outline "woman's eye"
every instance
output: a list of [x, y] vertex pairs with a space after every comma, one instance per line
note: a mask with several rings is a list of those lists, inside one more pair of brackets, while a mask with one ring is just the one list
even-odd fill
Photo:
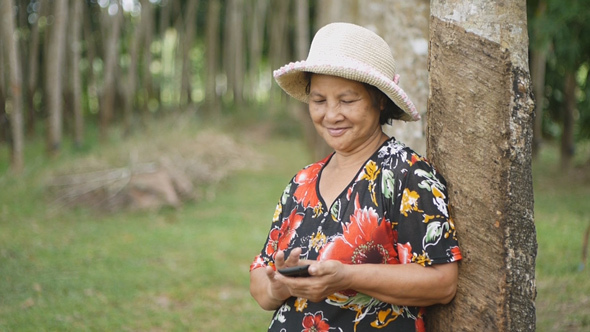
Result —
[[325, 100], [321, 99], [317, 99], [319, 100], [312, 100], [312, 102], [316, 104], [320, 104], [325, 102]]
[[355, 102], [357, 100], [342, 100], [342, 103], [347, 104], [351, 104]]

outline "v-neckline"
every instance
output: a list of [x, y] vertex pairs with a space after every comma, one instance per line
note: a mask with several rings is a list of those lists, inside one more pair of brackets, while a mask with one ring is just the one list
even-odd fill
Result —
[[366, 165], [370, 160], [374, 159], [376, 153], [378, 153], [389, 141], [394, 138], [390, 137], [381, 144], [361, 165], [358, 169], [353, 177], [339, 194], [335, 197], [333, 201], [328, 206], [320, 190], [320, 184], [323, 173], [325, 169], [336, 153], [334, 151], [326, 160], [324, 164], [321, 168], [318, 174], [317, 179], [315, 186], [316, 194], [323, 207], [324, 206], [328, 208], [324, 213], [331, 211], [334, 205], [357, 181], [359, 177], [360, 172], [364, 169]]

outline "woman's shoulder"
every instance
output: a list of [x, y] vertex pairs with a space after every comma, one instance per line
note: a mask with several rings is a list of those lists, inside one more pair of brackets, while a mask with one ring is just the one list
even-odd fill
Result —
[[406, 146], [403, 142], [399, 141], [393, 137], [386, 141], [381, 147], [378, 151], [375, 157], [378, 162], [389, 165], [394, 166], [400, 166], [404, 164], [411, 164], [415, 161], [420, 160], [425, 160], [424, 158], [410, 147]]
[[422, 170], [436, 173], [436, 171], [432, 164], [424, 157], [410, 147], [392, 137], [392, 138], [385, 143], [378, 152], [377, 159], [384, 169], [388, 169], [392, 171], [397, 171], [405, 173], [410, 172], [412, 173], [416, 170]]

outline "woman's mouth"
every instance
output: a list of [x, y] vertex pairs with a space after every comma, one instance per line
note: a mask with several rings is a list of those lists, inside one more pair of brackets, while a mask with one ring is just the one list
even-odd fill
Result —
[[331, 136], [336, 137], [341, 136], [346, 132], [346, 128], [327, 128], [327, 130], [330, 135]]

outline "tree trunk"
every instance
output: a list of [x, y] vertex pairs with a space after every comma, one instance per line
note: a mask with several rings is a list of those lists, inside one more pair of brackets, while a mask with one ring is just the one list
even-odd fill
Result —
[[543, 140], [543, 131], [542, 127], [543, 121], [544, 97], [545, 81], [545, 75], [547, 59], [547, 54], [545, 50], [533, 50], [531, 56], [532, 66], [531, 64], [532, 74], [531, 72], [533, 87], [533, 91], [535, 99], [535, 115], [533, 135], [533, 147], [532, 151], [534, 160], [538, 156]]
[[145, 13], [149, 9], [142, 7], [142, 14], [139, 21], [135, 24], [133, 33], [129, 48], [130, 62], [127, 72], [126, 81], [126, 85], [124, 88], [124, 137], [131, 133], [133, 125], [133, 109], [134, 109], [137, 92], [137, 70], [139, 54], [139, 49], [146, 23], [144, 19]]
[[83, 13], [83, 2], [76, 0], [71, 0], [72, 7], [71, 22], [71, 41], [72, 45], [70, 45], [71, 53], [71, 68], [70, 77], [72, 97], [72, 106], [74, 121], [74, 143], [77, 148], [81, 148], [84, 141], [84, 120], [82, 106], [82, 83], [80, 70], [81, 50], [81, 42], [80, 37], [81, 25], [81, 21]]
[[564, 97], [563, 120], [563, 129], [561, 139], [561, 165], [563, 169], [567, 171], [571, 168], [575, 150], [574, 131], [574, 115], [576, 108], [576, 89], [577, 85], [575, 79], [575, 73], [567, 70], [564, 80]]
[[[252, 13], [250, 20], [249, 54], [248, 59], [249, 59], [247, 73], [248, 71], [248, 83], [246, 87], [247, 91], [246, 93], [249, 99], [256, 100], [256, 95], [260, 78], [261, 62], [263, 55], [263, 48], [264, 34], [266, 23], [267, 11], [269, 4], [268, 0], [254, 0], [249, 3]], [[271, 75], [270, 73], [266, 73], [263, 75]]]
[[159, 8], [160, 8], [160, 14], [159, 19], [160, 17], [158, 34], [162, 39], [165, 35], [166, 29], [169, 27], [171, 6], [170, 2], [172, 2], [175, 0], [163, 0], [165, 1], [161, 1]]
[[[34, 100], [39, 84], [38, 80], [39, 66], [39, 53], [40, 35], [38, 24], [39, 20], [37, 17], [37, 20], [31, 24], [31, 35], [30, 39], [28, 59], [27, 63], [29, 67], [28, 72], [27, 83], [26, 106], [27, 112], [26, 131], [28, 135], [33, 135], [35, 128], [35, 105]], [[39, 16], [43, 15], [46, 7], [46, 2], [40, 2], [40, 7], [38, 12]]]
[[309, 25], [310, 27], [309, 17], [310, 13], [309, 4], [309, 0], [297, 0], [295, 6], [296, 4], [296, 12], [297, 18], [296, 29], [296, 58], [299, 60], [305, 59], [308, 53], [310, 44], [310, 32]]
[[225, 45], [224, 49], [225, 57], [225, 61], [224, 68], [227, 75], [227, 83], [228, 91], [233, 98], [234, 105], [239, 106], [243, 104], [244, 55], [243, 26], [243, 0], [227, 0], [225, 31], [224, 39]]
[[[288, 55], [287, 48], [289, 20], [289, 9], [291, 1], [287, 0], [282, 1], [271, 1], [270, 11], [274, 14], [270, 16], [269, 23], [272, 28], [269, 30], [269, 61], [272, 70], [275, 70], [286, 63], [294, 60]], [[277, 106], [277, 99], [282, 100], [285, 100], [284, 95], [276, 84], [272, 84], [270, 92], [270, 104], [269, 108], [271, 113], [280, 113], [279, 109], [284, 108], [285, 104], [280, 102]], [[282, 97], [277, 98], [277, 94]]]
[[181, 92], [180, 101], [181, 105], [189, 105], [192, 101], [192, 92], [191, 77], [192, 79], [191, 70], [192, 66], [190, 62], [190, 51], [192, 47], [196, 29], [196, 27], [198, 0], [189, 0], [187, 6], [184, 20], [184, 24], [182, 36], [184, 37], [182, 43], [182, 61]]
[[155, 98], [155, 89], [153, 83], [151, 72], [152, 55], [151, 48], [154, 31], [154, 5], [148, 0], [141, 0], [142, 10], [142, 14], [141, 18], [142, 24], [145, 28], [143, 38], [143, 68], [141, 84], [141, 99], [142, 103], [141, 108], [143, 121], [147, 121], [151, 113], [150, 107], [152, 98]]
[[94, 114], [100, 112], [98, 97], [98, 90], [94, 68], [94, 64], [97, 53], [96, 44], [98, 44], [97, 39], [99, 34], [92, 31], [92, 15], [95, 15], [87, 6], [83, 12], [83, 18], [82, 22], [83, 26], [83, 34], [86, 45], [86, 50], [85, 54], [87, 62], [89, 65], [86, 75], [86, 83], [87, 98], [85, 98], [87, 108], [89, 113]]
[[[543, 139], [543, 115], [545, 100], [544, 96], [545, 84], [545, 75], [546, 71], [548, 47], [544, 45], [536, 45], [532, 48], [531, 61], [531, 72], [533, 87], [533, 92], [535, 99], [535, 115], [533, 135], [533, 145], [532, 147], [533, 159], [537, 158]], [[544, 15], [547, 7], [545, 0], [540, 0], [535, 16], [540, 17]], [[540, 32], [536, 30], [535, 35], [540, 36]]]
[[62, 94], [63, 88], [62, 84], [63, 80], [62, 73], [63, 73], [66, 41], [66, 33], [68, 6], [67, 0], [56, 0], [54, 10], [54, 22], [50, 32], [49, 43], [47, 46], [45, 89], [47, 98], [48, 114], [48, 152], [51, 156], [55, 155], [59, 152], [62, 139], [63, 111], [63, 98]]
[[273, 70], [278, 68], [291, 60], [288, 55], [287, 48], [289, 20], [289, 9], [291, 1], [286, 0], [284, 1], [271, 2], [271, 6], [270, 11], [274, 14], [270, 16], [270, 26], [272, 27], [269, 32], [270, 37], [269, 44], [269, 54], [271, 66]]
[[104, 74], [100, 107], [100, 135], [101, 139], [105, 139], [108, 128], [114, 115], [115, 100], [117, 88], [117, 77], [118, 47], [120, 31], [120, 24], [122, 20], [122, 9], [120, 8], [116, 15], [110, 16], [106, 10], [101, 18], [105, 21], [104, 27], [109, 29], [105, 47]]
[[533, 201], [531, 160], [533, 113], [530, 78], [528, 72], [528, 40], [526, 22], [526, 6], [524, 0], [498, 2], [489, 0], [476, 3], [463, 0], [432, 0], [431, 4], [429, 69], [430, 73], [430, 90], [427, 141], [429, 158], [438, 170], [447, 179], [451, 206], [450, 213], [455, 222], [464, 259], [460, 262], [459, 281], [456, 298], [448, 305], [431, 308], [427, 316], [428, 331], [535, 331], [535, 273], [536, 239], [533, 217]]
[[217, 74], [219, 51], [221, 38], [219, 33], [220, 19], [220, 14], [221, 6], [218, 0], [210, 0], [208, 2], [206, 32], [206, 79], [205, 88], [206, 92], [205, 101], [205, 116], [211, 118], [218, 118], [220, 115], [220, 104], [219, 95], [217, 91]]
[[[8, 114], [6, 114], [6, 96], [5, 75], [5, 71], [4, 52], [0, 51], [0, 144], [4, 143], [9, 142], [9, 125]], [[0, 34], [0, 50], [4, 50], [3, 43], [3, 38]], [[0, 17], [2, 17], [1, 13]]]
[[[2, 23], [2, 31], [3, 49], [8, 63], [9, 81], [7, 104], [5, 111], [10, 120], [10, 128], [12, 141], [11, 150], [11, 168], [16, 173], [21, 173], [23, 169], [24, 165], [23, 151], [24, 147], [24, 129], [22, 111], [22, 82], [18, 43], [15, 32], [14, 12], [14, 5], [12, 0], [6, 1], [2, 1], [0, 9], [0, 15]], [[0, 79], [5, 79], [0, 76]]]

